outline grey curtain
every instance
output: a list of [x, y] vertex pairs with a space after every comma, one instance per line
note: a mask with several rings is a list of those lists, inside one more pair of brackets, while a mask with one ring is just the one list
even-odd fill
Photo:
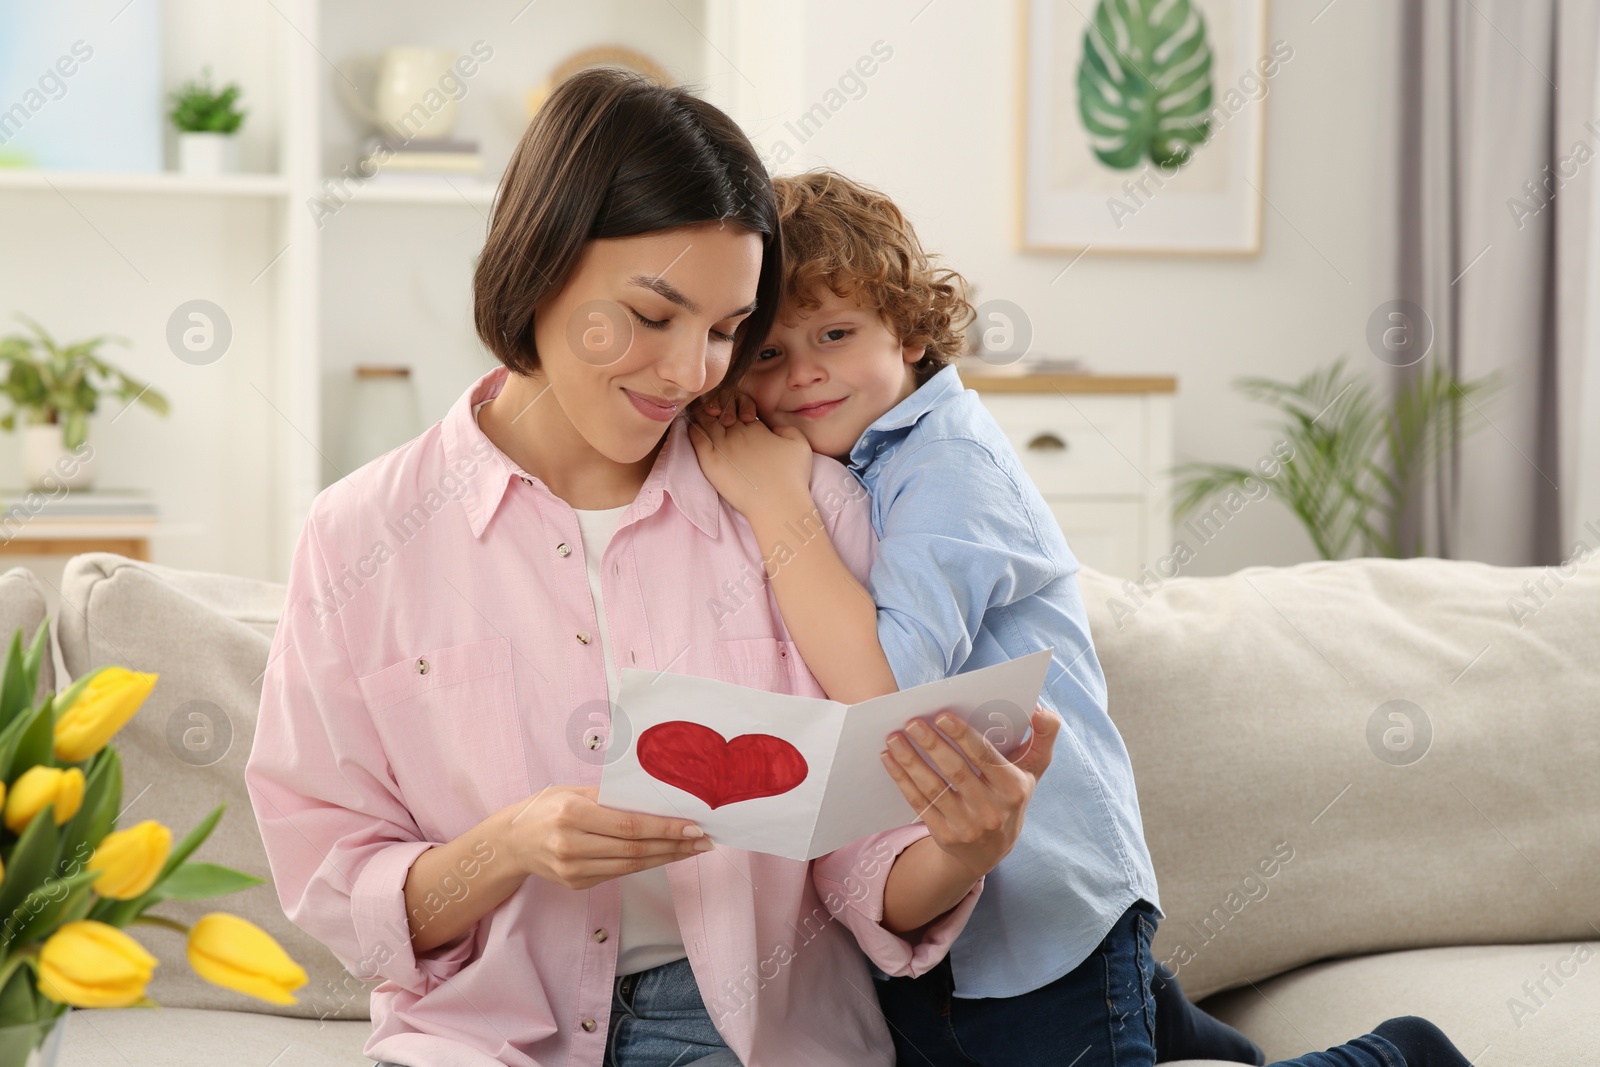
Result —
[[[1488, 424], [1453, 441], [1440, 458], [1431, 484], [1410, 503], [1400, 525], [1404, 544], [1419, 534], [1425, 554], [1514, 565], [1556, 563], [1568, 555], [1577, 528], [1580, 378], [1586, 340], [1590, 200], [1600, 162], [1600, 112], [1595, 109], [1595, 62], [1600, 0], [1402, 0], [1398, 232], [1398, 293], [1424, 309], [1436, 337], [1427, 362], [1442, 359], [1457, 377], [1470, 380], [1498, 370], [1504, 388], [1467, 417]], [[1421, 364], [1395, 371], [1396, 388], [1421, 369]]]

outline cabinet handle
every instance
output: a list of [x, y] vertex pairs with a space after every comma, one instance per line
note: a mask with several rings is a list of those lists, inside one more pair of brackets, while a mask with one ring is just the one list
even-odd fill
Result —
[[1026, 445], [1027, 449], [1038, 451], [1065, 451], [1068, 446], [1066, 441], [1054, 433], [1046, 431], [1035, 435]]

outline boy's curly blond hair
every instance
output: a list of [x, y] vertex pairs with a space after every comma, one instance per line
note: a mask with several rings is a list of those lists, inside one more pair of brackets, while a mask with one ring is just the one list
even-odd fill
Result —
[[958, 272], [935, 265], [935, 258], [924, 251], [910, 223], [887, 195], [827, 168], [772, 179], [778, 200], [783, 249], [783, 304], [810, 311], [820, 306], [820, 286], [877, 312], [903, 345], [925, 345], [925, 355], [912, 367], [918, 387], [963, 354], [967, 346], [965, 331], [975, 316], [968, 283]]

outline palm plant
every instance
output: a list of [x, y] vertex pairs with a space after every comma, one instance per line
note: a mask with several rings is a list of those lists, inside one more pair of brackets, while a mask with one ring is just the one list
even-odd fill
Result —
[[0, 418], [0, 429], [15, 430], [19, 411], [31, 424], [61, 423], [64, 447], [74, 451], [86, 438], [88, 416], [96, 410], [100, 396], [111, 393], [125, 400], [139, 402], [159, 414], [166, 415], [170, 407], [164, 395], [103, 360], [96, 353], [107, 341], [128, 344], [120, 338], [100, 336], [61, 346], [39, 323], [18, 313], [17, 318], [27, 324], [34, 335], [15, 334], [0, 338], [0, 392], [10, 399], [13, 409]]
[[1354, 547], [1363, 555], [1394, 557], [1421, 554], [1420, 536], [1401, 544], [1400, 517], [1408, 502], [1427, 479], [1429, 470], [1454, 438], [1472, 433], [1486, 423], [1475, 401], [1485, 399], [1500, 387], [1495, 376], [1460, 382], [1436, 359], [1407, 383], [1387, 406], [1368, 382], [1352, 376], [1343, 357], [1293, 383], [1258, 377], [1241, 378], [1236, 385], [1248, 398], [1278, 408], [1277, 433], [1293, 452], [1270, 476], [1255, 468], [1202, 462], [1185, 463], [1176, 468], [1176, 514], [1180, 519], [1214, 496], [1254, 481], [1265, 482], [1302, 523], [1322, 559], [1343, 559]]

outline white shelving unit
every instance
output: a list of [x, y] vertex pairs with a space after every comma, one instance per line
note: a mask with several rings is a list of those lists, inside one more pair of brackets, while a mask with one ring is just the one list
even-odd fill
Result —
[[277, 175], [253, 174], [208, 177], [184, 175], [175, 173], [143, 174], [104, 172], [0, 169], [0, 190], [59, 190], [110, 193], [273, 198], [286, 196], [289, 189], [287, 181]]
[[[796, 46], [801, 15], [775, 0], [595, 0], [581, 4], [528, 4], [473, 0], [446, 6], [423, 0], [276, 0], [272, 5], [216, 5], [206, 0], [166, 0], [163, 9], [163, 94], [210, 63], [219, 81], [240, 80], [250, 112], [242, 132], [242, 164], [250, 173], [207, 178], [179, 174], [0, 170], [0, 225], [10, 252], [32, 249], [47, 268], [44, 274], [0, 273], [8, 292], [0, 317], [18, 310], [60, 323], [69, 337], [108, 330], [130, 336], [138, 355], [129, 366], [173, 397], [172, 419], [91, 423], [91, 440], [107, 441], [114, 480], [148, 488], [160, 500], [171, 536], [152, 540], [155, 561], [281, 580], [311, 499], [343, 471], [338, 456], [346, 387], [355, 363], [410, 364], [425, 426], [441, 416], [467, 383], [493, 364], [471, 329], [470, 271], [484, 236], [499, 174], [526, 126], [525, 94], [571, 53], [602, 44], [622, 44], [646, 53], [755, 131], [796, 101], [801, 65]], [[341, 101], [334, 80], [351, 76], [355, 61], [394, 46], [423, 43], [466, 51], [479, 40], [494, 50], [467, 84], [454, 134], [479, 140], [486, 166], [482, 180], [450, 179], [429, 188], [362, 182], [331, 212], [314, 210], [370, 131]], [[213, 367], [182, 366], [167, 353], [166, 320], [174, 307], [193, 297], [213, 298], [231, 317], [235, 346]], [[77, 274], [89, 276], [93, 305], [71, 283]], [[108, 16], [85, 32], [115, 33]], [[170, 129], [166, 157], [176, 165]]]

